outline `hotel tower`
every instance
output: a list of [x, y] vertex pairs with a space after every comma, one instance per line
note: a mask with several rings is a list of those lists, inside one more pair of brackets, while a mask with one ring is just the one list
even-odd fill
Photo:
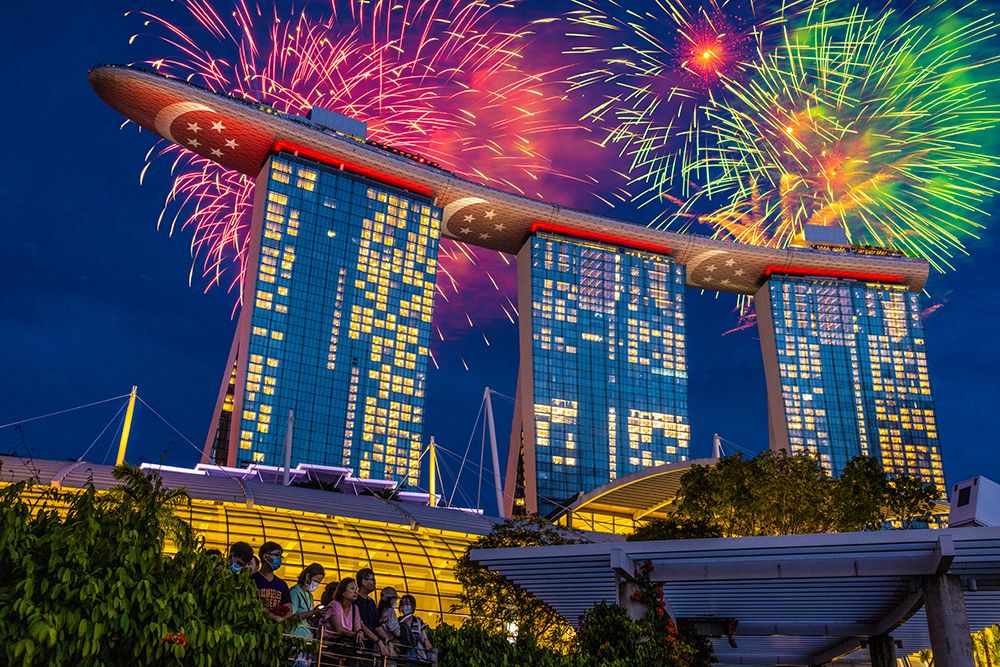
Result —
[[222, 465], [283, 464], [286, 435], [291, 437], [291, 462], [350, 467], [362, 477], [418, 482], [416, 462], [421, 450], [424, 392], [441, 211], [429, 199], [286, 152], [272, 154], [257, 179], [250, 248], [241, 314], [205, 450], [206, 459]]
[[946, 489], [929, 377], [919, 295], [896, 285], [869, 281], [774, 275], [760, 288], [755, 299], [766, 377], [771, 448], [814, 454], [835, 476], [856, 455], [879, 457], [888, 473], [906, 473], [935, 484], [942, 493]]
[[636, 470], [688, 458], [689, 435], [684, 309], [685, 268], [666, 255], [592, 240], [586, 234], [558, 234], [539, 232], [531, 236], [518, 254], [518, 297], [520, 305], [520, 366], [507, 481], [508, 513], [517, 514], [536, 512], [545, 516], [564, 507], [578, 495]]

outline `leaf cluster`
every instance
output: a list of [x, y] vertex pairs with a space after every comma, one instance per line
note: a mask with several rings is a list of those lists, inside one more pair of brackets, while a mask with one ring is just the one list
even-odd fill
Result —
[[601, 602], [584, 615], [575, 639], [566, 643], [562, 651], [541, 647], [529, 638], [521, 637], [514, 639], [467, 623], [459, 627], [443, 624], [432, 630], [432, 642], [439, 650], [439, 667], [646, 667], [653, 665], [668, 667], [710, 667], [713, 661], [711, 643], [705, 638], [681, 631], [680, 638], [685, 651], [679, 652], [661, 642], [651, 641], [648, 633], [641, 624], [630, 619], [622, 607]]
[[852, 459], [837, 478], [833, 478], [811, 455], [765, 450], [750, 460], [739, 454], [722, 458], [714, 466], [695, 466], [684, 475], [669, 519], [655, 520], [640, 527], [630, 538], [634, 540], [721, 536], [726, 537], [800, 534], [878, 530], [891, 520], [898, 520], [905, 528], [928, 516], [939, 493], [935, 486], [906, 475], [889, 476], [876, 458], [861, 456]]
[[35, 489], [22, 482], [0, 489], [0, 566], [6, 575], [0, 583], [0, 662], [11, 665], [65, 665], [75, 667], [103, 665], [284, 665], [290, 648], [282, 637], [282, 628], [266, 619], [249, 576], [234, 576], [218, 557], [206, 553], [190, 527], [176, 516], [175, 510], [189, 500], [184, 492], [165, 488], [158, 476], [128, 466], [114, 470], [122, 485], [99, 495], [91, 485], [81, 492]]
[[536, 515], [508, 520], [495, 526], [490, 533], [475, 540], [458, 560], [455, 568], [456, 578], [463, 587], [459, 599], [470, 615], [462, 627], [477, 628], [492, 636], [507, 637], [515, 627], [518, 641], [530, 643], [564, 652], [573, 632], [571, 627], [565, 620], [542, 601], [516, 587], [501, 576], [472, 561], [469, 555], [472, 550], [479, 549], [544, 546], [586, 542], [580, 534], [555, 527]]
[[443, 624], [431, 630], [431, 640], [439, 655], [439, 667], [552, 667], [591, 667], [591, 663], [575, 652], [568, 653], [540, 646], [528, 637], [508, 638], [507, 633], [493, 633], [467, 622], [460, 627]]

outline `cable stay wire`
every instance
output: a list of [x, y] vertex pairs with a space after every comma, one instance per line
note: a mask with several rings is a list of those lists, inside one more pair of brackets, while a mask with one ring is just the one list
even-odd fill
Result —
[[114, 447], [116, 439], [120, 439], [120, 434], [123, 428], [125, 419], [125, 414], [121, 418], [118, 422], [112, 438], [110, 438], [108, 448], [102, 461], [102, 465], [106, 464], [111, 452]]
[[[459, 496], [464, 504], [465, 502], [464, 508], [472, 508], [471, 500], [466, 494], [464, 490], [460, 487], [456, 487], [456, 491], [454, 495], [445, 499], [446, 506], [455, 508], [455, 495]], [[442, 476], [442, 484], [444, 471], [450, 473], [452, 470], [442, 457], [439, 461], [439, 471]]]
[[756, 456], [757, 452], [754, 452], [729, 439], [719, 436], [719, 440], [724, 443], [751, 455]]
[[[456, 485], [455, 490], [465, 503], [467, 506], [471, 507], [471, 503], [469, 498], [461, 488]], [[447, 504], [450, 506], [454, 506], [454, 501], [455, 491], [453, 495], [447, 499]], [[440, 469], [441, 471], [448, 470], [443, 459], [439, 461], [441, 462]], [[477, 507], [476, 510], [481, 509]], [[442, 485], [443, 483], [443, 477], [442, 479]]]
[[484, 468], [483, 464], [485, 456], [486, 424], [484, 423], [482, 430], [481, 441], [480, 462], [478, 479], [476, 508], [481, 510], [481, 494], [483, 479], [483, 472]]
[[482, 398], [476, 418], [472, 426], [464, 457], [455, 479], [455, 482], [451, 496], [454, 497], [455, 491], [458, 487], [461, 475], [464, 469], [465, 461], [468, 456], [475, 433], [484, 409], [486, 398], [484, 394], [483, 400]]
[[0, 429], [16, 426], [35, 421], [91, 407], [128, 397], [130, 394], [127, 393], [122, 395], [109, 398], [83, 405], [78, 406], [38, 416], [12, 422], [0, 425]]
[[101, 438], [127, 407], [127, 402], [125, 402], [108, 422], [93, 441], [76, 460], [77, 463], [82, 462], [87, 455]]
[[[438, 448], [439, 449], [456, 459], [461, 459], [460, 455], [439, 445]], [[488, 475], [485, 480], [486, 484], [495, 490], [497, 489], [496, 485], [488, 478], [492, 475]], [[507, 493], [502, 489], [500, 489], [501, 494], [506, 498], [513, 500], [513, 496]], [[486, 469], [482, 465], [478, 465], [474, 462], [469, 462], [470, 466], [478, 467], [481, 471]]]
[[141, 396], [137, 395], [138, 400], [158, 418], [200, 454], [203, 454], [202, 449], [197, 446], [197, 445], [165, 418], [156, 411], [149, 403], [144, 400]]
[[501, 397], [507, 400], [516, 405], [518, 404], [518, 401], [514, 398], [503, 393], [490, 388], [490, 393]]

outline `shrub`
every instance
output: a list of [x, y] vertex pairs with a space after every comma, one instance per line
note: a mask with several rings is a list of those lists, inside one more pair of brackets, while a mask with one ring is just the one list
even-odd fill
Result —
[[[285, 665], [291, 647], [282, 637], [282, 628], [266, 619], [249, 576], [232, 574], [217, 555], [207, 554], [189, 526], [173, 512], [188, 499], [183, 491], [166, 489], [157, 475], [122, 466], [113, 472], [122, 485], [99, 495], [91, 485], [82, 492], [36, 491], [23, 482], [0, 489], [0, 566], [5, 574], [0, 584], [0, 653], [3, 664], [87, 667], [94, 665]], [[165, 555], [169, 543], [176, 553]]]

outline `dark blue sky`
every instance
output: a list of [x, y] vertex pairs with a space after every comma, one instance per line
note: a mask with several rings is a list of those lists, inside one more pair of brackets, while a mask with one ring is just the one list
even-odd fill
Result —
[[[126, 45], [139, 23], [123, 13], [138, 6], [118, 2], [62, 3], [57, 12], [50, 3], [5, 3], [0, 15], [5, 128], [0, 184], [0, 425], [125, 393], [136, 382], [144, 399], [200, 447], [203, 441], [233, 333], [232, 297], [220, 290], [204, 294], [199, 283], [188, 287], [190, 237], [180, 232], [172, 238], [155, 225], [168, 184], [164, 170], [153, 170], [141, 188], [137, 178], [152, 137], [119, 127], [123, 120], [94, 95], [87, 84], [87, 68], [101, 62], [127, 62], [154, 55]], [[950, 483], [981, 473], [1000, 481], [1000, 366], [997, 282], [1000, 277], [1000, 252], [996, 233], [988, 229], [981, 240], [968, 242], [971, 257], [957, 259], [954, 274], [931, 276], [928, 303], [943, 304], [926, 320], [931, 378], [937, 404], [947, 477]], [[756, 331], [721, 336], [734, 325], [731, 297], [689, 291], [687, 312], [693, 457], [708, 455], [713, 431], [755, 452], [767, 445], [763, 372]], [[516, 328], [500, 319], [486, 329], [493, 345], [486, 347], [478, 330], [452, 337], [440, 371], [430, 372], [426, 431], [451, 450], [464, 451], [485, 384], [513, 396], [517, 356]], [[76, 458], [88, 448], [121, 405], [109, 404], [0, 431], [0, 451], [42, 458]], [[199, 454], [146, 409], [138, 410], [129, 459], [192, 465]], [[505, 457], [512, 405], [496, 398], [501, 455]], [[103, 461], [113, 443], [107, 432], [87, 455], [90, 460]], [[995, 204], [987, 228], [1000, 225]]]

